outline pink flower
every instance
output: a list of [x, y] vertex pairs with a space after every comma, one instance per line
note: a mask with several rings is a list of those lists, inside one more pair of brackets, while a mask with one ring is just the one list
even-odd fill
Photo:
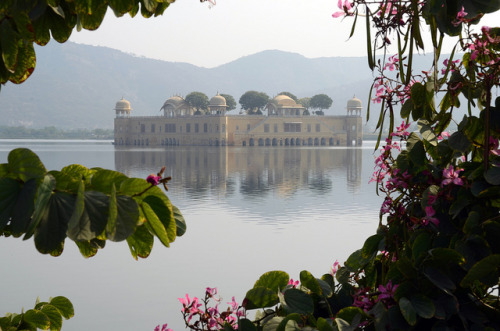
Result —
[[427, 224], [432, 223], [437, 226], [439, 224], [439, 220], [437, 218], [431, 217], [435, 215], [435, 211], [432, 206], [428, 206], [426, 207], [425, 208], [426, 216], [423, 218], [422, 223], [425, 225], [429, 225]]
[[447, 132], [443, 132], [436, 138], [439, 140], [443, 140], [445, 138], [449, 138], [450, 136], [451, 135]]
[[161, 179], [161, 177], [154, 174], [150, 174], [147, 178], [146, 181], [151, 184], [155, 186], [159, 184], [159, 182]]
[[336, 274], [336, 273], [339, 269], [340, 268], [340, 264], [339, 264], [338, 260], [334, 260], [336, 261], [334, 262], [331, 270], [331, 274], [332, 276]]
[[403, 137], [407, 137], [411, 134], [407, 131], [408, 127], [409, 129], [410, 123], [405, 124], [405, 121], [402, 121], [402, 123], [398, 128], [397, 126], [396, 132], [391, 133], [391, 136], [398, 136]]
[[290, 285], [295, 288], [296, 287], [299, 285], [299, 281], [297, 281], [299, 280], [295, 281], [292, 279], [290, 279], [288, 283], [288, 285]]
[[498, 139], [494, 139], [494, 138], [490, 136], [489, 145], [490, 143], [490, 153], [497, 156], [500, 156], [499, 141]]
[[459, 176], [459, 172], [463, 171], [463, 169], [454, 169], [453, 165], [449, 165], [449, 167], [443, 171], [443, 177], [446, 178], [442, 181], [441, 186], [442, 187], [450, 184], [453, 183], [453, 184], [462, 186], [463, 185], [463, 181], [462, 180]]
[[395, 290], [397, 289], [398, 285], [394, 285], [393, 287], [391, 280], [389, 280], [385, 287], [383, 285], [379, 285], [378, 289], [381, 293], [378, 298], [380, 300], [388, 299], [392, 299], [394, 296]]
[[394, 71], [395, 68], [396, 70], [398, 65], [399, 59], [399, 58], [397, 54], [394, 55], [389, 57], [388, 61], [384, 66], [383, 70], [389, 69], [389, 71]]
[[342, 11], [335, 12], [332, 16], [334, 18], [336, 18], [347, 15], [352, 15], [353, 13], [351, 9], [352, 9], [352, 5], [348, 0], [344, 0], [343, 4], [342, 1], [343, 0], [338, 0], [338, 5], [337, 3], [338, 8], [342, 10]]
[[212, 297], [217, 294], [217, 288], [213, 288], [207, 287], [206, 290], [206, 294], [210, 297]]
[[185, 296], [185, 300], [184, 298], [178, 298], [178, 299], [183, 306], [184, 308], [181, 310], [183, 311], [185, 310], [183, 309], [190, 305], [191, 301], [191, 300], [188, 294], [186, 294]]
[[235, 297], [233, 295], [232, 300], [232, 301], [227, 303], [230, 305], [231, 305], [231, 306], [234, 312], [235, 311], [238, 309], [239, 304], [235, 301]]

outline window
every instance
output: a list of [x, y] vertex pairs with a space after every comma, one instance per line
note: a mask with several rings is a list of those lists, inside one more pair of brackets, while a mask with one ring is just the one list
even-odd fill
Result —
[[218, 132], [219, 131], [219, 127], [217, 123], [215, 126], [215, 132]]
[[176, 125], [174, 124], [165, 124], [165, 128], [164, 132], [167, 133], [175, 133], [176, 131]]
[[274, 124], [274, 132], [278, 132], [278, 124]]
[[141, 133], [144, 133], [145, 131], [145, 124], [141, 124]]
[[195, 123], [195, 133], [198, 133], [199, 131], [199, 124], [197, 123]]
[[190, 133], [190, 123], [187, 123], [186, 126], [186, 133]]
[[237, 132], [239, 130], [239, 126], [237, 124], [236, 129]]
[[264, 124], [264, 132], [267, 132], [265, 133], [269, 132], [270, 129], [269, 124]]
[[247, 124], [247, 131], [251, 130], [250, 129], [250, 124]]
[[152, 124], [151, 127], [151, 132], [154, 133], [155, 131], [155, 124]]
[[320, 132], [320, 124], [316, 124], [316, 132]]
[[222, 124], [222, 133], [225, 133], [225, 124]]
[[301, 123], [284, 123], [284, 132], [301, 132]]
[[207, 133], [208, 131], [208, 127], [207, 123], [204, 123], [204, 132]]
[[307, 132], [311, 132], [311, 124], [308, 124], [307, 127]]

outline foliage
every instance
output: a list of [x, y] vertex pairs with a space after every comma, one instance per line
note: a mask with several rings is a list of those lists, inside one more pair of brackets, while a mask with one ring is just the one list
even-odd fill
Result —
[[233, 96], [232, 95], [224, 94], [220, 94], [221, 96], [225, 98], [227, 107], [226, 111], [230, 111], [236, 109], [236, 106], [237, 104]]
[[318, 94], [313, 96], [310, 100], [309, 107], [313, 109], [319, 109], [319, 111], [330, 108], [333, 102], [333, 101], [330, 97], [325, 94]]
[[59, 297], [50, 298], [48, 302], [41, 302], [37, 299], [35, 307], [19, 314], [11, 313], [7, 313], [4, 317], [0, 318], [0, 330], [8, 331], [23, 330], [35, 330], [39, 329], [46, 330], [61, 330], [63, 321], [63, 319], [69, 319], [74, 316], [74, 311], [72, 303], [66, 298], [62, 296], [57, 296]]
[[[294, 281], [283, 270], [264, 273], [247, 293], [242, 306], [248, 310], [259, 309], [252, 324], [241, 318], [237, 329], [252, 330], [457, 330], [500, 330], [500, 169], [500, 96], [493, 100], [492, 91], [500, 86], [500, 28], [483, 27], [477, 32], [471, 27], [480, 21], [482, 14], [500, 9], [500, 2], [473, 0], [423, 1], [416, 0], [368, 2], [364, 0], [339, 1], [340, 12], [334, 13], [333, 17], [354, 16], [353, 32], [358, 18], [365, 17], [367, 24], [368, 65], [377, 73], [372, 88], [373, 103], [381, 103], [378, 149], [385, 121], [389, 121], [389, 134], [379, 152], [372, 181], [376, 182], [378, 193], [384, 195], [377, 232], [365, 240], [362, 248], [351, 254], [342, 267], [336, 262], [330, 273], [317, 278], [307, 271], [300, 272], [300, 282]], [[424, 49], [420, 26], [424, 21], [430, 30], [434, 55], [428, 71], [414, 73], [412, 67], [413, 49]], [[450, 58], [440, 59], [444, 35], [460, 36]], [[375, 51], [385, 47], [395, 40], [398, 46], [398, 53], [375, 61]], [[467, 101], [468, 113], [462, 120], [453, 118], [453, 111], [462, 105], [460, 97]], [[406, 120], [396, 128], [395, 121], [396, 107], [400, 107], [401, 117]], [[417, 122], [418, 132], [408, 132], [410, 118]], [[451, 134], [446, 131], [452, 121], [457, 121], [457, 131]], [[462, 51], [461, 59], [454, 59], [456, 50]], [[376, 29], [375, 40], [370, 39], [373, 25]]]
[[161, 15], [173, 0], [128, 0], [96, 1], [85, 0], [81, 1], [64, 0], [54, 1], [41, 1], [7, 0], [0, 3], [0, 49], [1, 53], [0, 62], [0, 86], [9, 81], [18, 84], [23, 82], [31, 75], [35, 68], [36, 58], [34, 43], [42, 46], [47, 44], [52, 38], [61, 43], [67, 41], [75, 27], [79, 30], [83, 29], [94, 30], [99, 27], [109, 6], [118, 18], [128, 13], [133, 18], [140, 10], [141, 16], [148, 17]]
[[262, 92], [252, 91], [247, 91], [240, 97], [239, 102], [243, 109], [246, 110], [249, 115], [261, 113], [263, 108], [266, 106], [269, 101], [269, 97], [266, 93]]
[[298, 98], [293, 94], [289, 92], [284, 91], [277, 94], [280, 95], [284, 95], [289, 97], [295, 101], [296, 103], [298, 100]]
[[195, 108], [198, 111], [202, 110], [206, 110], [208, 109], [209, 101], [208, 96], [201, 92], [191, 92], [185, 97], [185, 101], [191, 106]]
[[0, 139], [23, 139], [27, 138], [32, 139], [113, 139], [113, 129], [94, 129], [90, 130], [86, 129], [62, 130], [52, 126], [39, 129], [20, 126], [16, 127], [0, 126]]
[[299, 101], [296, 101], [304, 107], [304, 108], [308, 109], [310, 107], [310, 103], [311, 99], [310, 97], [304, 97], [297, 100]]
[[18, 237], [23, 236], [24, 241], [34, 236], [35, 246], [40, 253], [56, 256], [62, 254], [66, 237], [74, 241], [84, 257], [94, 256], [100, 248], [105, 246], [106, 240], [117, 241], [127, 240], [133, 258], [145, 258], [150, 254], [155, 236], [166, 246], [184, 233], [186, 228], [184, 220], [179, 211], [157, 185], [162, 183], [165, 187], [170, 177], [162, 178], [163, 169], [156, 175], [152, 174], [146, 179], [130, 178], [118, 172], [99, 168], [89, 169], [80, 165], [69, 165], [58, 171], [48, 171], [35, 153], [27, 149], [19, 148], [9, 152], [7, 164], [0, 164], [0, 235]]

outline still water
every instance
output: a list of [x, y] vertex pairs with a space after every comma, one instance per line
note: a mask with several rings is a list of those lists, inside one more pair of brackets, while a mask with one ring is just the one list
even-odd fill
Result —
[[0, 163], [6, 162], [9, 151], [19, 146], [34, 150], [48, 169], [58, 170], [67, 164], [77, 163], [85, 166], [115, 169], [129, 176], [143, 178], [166, 165], [166, 175], [172, 176], [168, 193], [169, 198], [182, 211], [188, 226], [187, 233], [166, 249], [157, 240], [149, 258], [136, 261], [131, 257], [126, 242], [116, 243], [108, 242], [106, 248], [90, 259], [83, 258], [69, 239], [62, 256], [56, 258], [39, 254], [35, 249], [33, 241], [0, 237], [1, 280], [0, 285], [0, 315], [32, 308], [37, 297], [46, 301], [50, 296], [65, 295], [75, 305], [75, 317], [63, 323], [63, 330], [120, 330], [124, 331], [151, 330], [158, 324], [166, 323], [174, 330], [184, 330], [178, 299], [186, 294], [203, 296], [205, 287], [217, 287], [225, 305], [234, 295], [239, 303], [261, 274], [270, 270], [285, 270], [296, 280], [301, 270], [308, 270], [318, 277], [329, 270], [335, 260], [343, 261], [355, 250], [361, 247], [365, 239], [375, 232], [382, 198], [376, 196], [374, 184], [367, 184], [373, 171], [373, 142], [365, 142], [361, 148], [270, 148], [256, 147], [237, 148], [178, 147], [166, 149], [115, 149], [109, 141], [62, 141], [0, 140]]

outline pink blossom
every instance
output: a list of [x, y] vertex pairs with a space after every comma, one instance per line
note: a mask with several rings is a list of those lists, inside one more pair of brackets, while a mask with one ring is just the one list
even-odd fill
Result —
[[393, 287], [391, 280], [389, 280], [389, 282], [385, 285], [387, 286], [379, 285], [378, 289], [381, 293], [378, 298], [380, 300], [388, 299], [392, 299], [394, 296], [395, 291], [398, 287], [398, 285], [394, 285]]
[[459, 172], [463, 171], [463, 169], [454, 169], [453, 165], [449, 165], [449, 167], [443, 171], [443, 175], [444, 179], [441, 184], [441, 187], [451, 184], [451, 183], [462, 186], [463, 185], [463, 181], [462, 180], [459, 176]]
[[382, 205], [380, 212], [382, 214], [388, 214], [390, 212], [392, 205], [393, 202], [391, 198], [390, 197], [386, 197]]
[[335, 262], [333, 264], [331, 271], [331, 275], [335, 275], [338, 270], [339, 270], [340, 266], [339, 262], [337, 261], [339, 260], [335, 260]]
[[288, 285], [290, 285], [295, 288], [296, 287], [299, 285], [299, 281], [297, 281], [299, 280], [295, 281], [292, 279], [290, 279], [288, 283]]
[[494, 139], [494, 138], [490, 136], [489, 142], [490, 146], [490, 153], [497, 156], [500, 156], [499, 141], [499, 139]]
[[383, 70], [389, 69], [389, 71], [394, 71], [395, 68], [396, 70], [398, 65], [399, 59], [399, 58], [397, 54], [394, 55], [389, 57], [388, 61], [387, 62], [384, 66]]
[[443, 132], [436, 138], [439, 140], [443, 140], [445, 138], [449, 138], [450, 136], [451, 135], [447, 132]]
[[405, 121], [402, 121], [402, 123], [398, 128], [397, 126], [396, 132], [392, 132], [391, 135], [392, 136], [408, 137], [411, 134], [407, 131], [408, 127], [409, 129], [410, 123], [405, 124]]
[[422, 223], [425, 225], [429, 225], [427, 224], [432, 223], [437, 226], [439, 224], [439, 220], [437, 218], [433, 217], [435, 215], [435, 211], [432, 206], [428, 206], [426, 207], [425, 208], [426, 216], [423, 218]]
[[206, 290], [206, 294], [210, 297], [212, 297], [217, 294], [217, 288], [213, 288], [207, 287]]
[[462, 5], [462, 9], [457, 13], [456, 19], [451, 22], [455, 27], [457, 27], [463, 22], [465, 22], [465, 18], [468, 13], [464, 11], [464, 7]]
[[185, 308], [189, 306], [191, 302], [191, 300], [188, 294], [186, 294], [185, 296], [185, 300], [184, 298], [178, 298], [178, 299], [183, 306], [184, 307], [182, 310], [183, 312]]
[[151, 184], [155, 186], [159, 184], [159, 182], [161, 179], [161, 177], [154, 174], [150, 174], [147, 178], [146, 181]]
[[234, 312], [235, 311], [238, 309], [239, 304], [235, 301], [235, 297], [233, 295], [232, 300], [232, 301], [227, 303], [230, 305], [231, 305], [231, 306]]
[[352, 9], [352, 5], [348, 0], [344, 0], [343, 4], [342, 1], [343, 0], [338, 0], [338, 4], [337, 5], [340, 10], [341, 8], [341, 11], [336, 12], [333, 14], [332, 15], [333, 18], [336, 18], [347, 15], [352, 15], [353, 13], [351, 9]]

